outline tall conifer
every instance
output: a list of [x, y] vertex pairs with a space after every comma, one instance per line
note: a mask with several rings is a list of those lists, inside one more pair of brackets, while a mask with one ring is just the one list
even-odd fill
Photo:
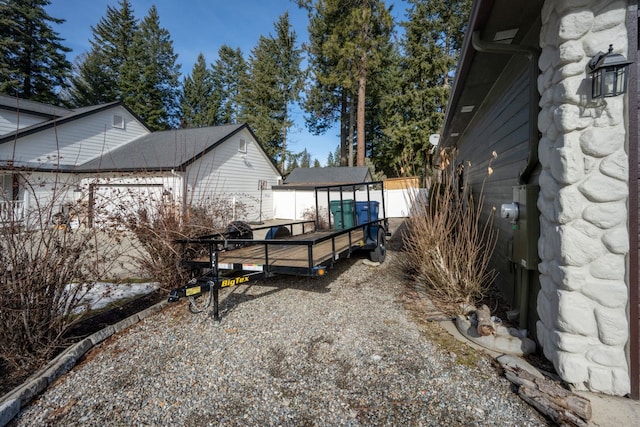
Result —
[[182, 114], [181, 127], [187, 128], [196, 127], [210, 126], [218, 124], [218, 110], [220, 103], [219, 95], [214, 92], [213, 76], [211, 70], [207, 68], [207, 64], [204, 55], [200, 53], [190, 75], [186, 76], [182, 84], [181, 103], [181, 110]]
[[240, 48], [234, 49], [227, 45], [222, 45], [218, 51], [218, 59], [212, 64], [212, 68], [214, 84], [214, 93], [216, 98], [220, 99], [219, 116], [220, 124], [224, 124], [235, 123], [238, 119], [240, 112], [239, 94], [241, 90], [242, 83], [246, 81], [247, 65]]
[[152, 6], [135, 34], [132, 47], [122, 66], [120, 85], [124, 102], [154, 130], [161, 130], [177, 127], [179, 123], [179, 89], [180, 65], [176, 64], [177, 56], [173, 50], [173, 44], [168, 31], [160, 26], [159, 18], [156, 7]]
[[426, 173], [430, 154], [429, 136], [440, 131], [458, 57], [462, 42], [472, 0], [431, 1], [427, 0], [407, 0], [410, 4], [407, 21], [403, 23], [405, 30], [404, 36], [401, 42], [402, 58], [398, 72], [396, 90], [385, 99], [386, 111], [385, 133], [389, 138], [389, 144], [380, 155], [389, 161], [388, 169], [393, 169], [395, 174], [407, 176], [412, 175], [422, 175]]
[[5, 0], [0, 3], [0, 92], [11, 95], [46, 103], [57, 104], [61, 102], [58, 95], [59, 91], [64, 88], [72, 66], [65, 56], [70, 49], [61, 44], [63, 40], [50, 24], [62, 24], [64, 20], [51, 17], [44, 8], [52, 2], [48, 0]]
[[252, 51], [249, 61], [248, 84], [244, 85], [241, 99], [244, 110], [242, 116], [252, 127], [272, 158], [279, 158], [281, 168], [284, 169], [287, 150], [287, 136], [288, 130], [293, 124], [290, 114], [290, 105], [299, 100], [304, 81], [304, 74], [300, 67], [302, 59], [302, 52], [296, 41], [296, 33], [291, 28], [288, 13], [281, 15], [275, 25], [275, 34], [268, 37], [261, 36], [256, 47]]
[[129, 0], [118, 0], [119, 7], [107, 6], [106, 16], [100, 18], [96, 26], [91, 27], [93, 38], [90, 42], [91, 46], [90, 51], [78, 57], [74, 69], [74, 73], [71, 79], [71, 87], [67, 95], [71, 103], [76, 106], [89, 106], [123, 99], [121, 84], [122, 80], [122, 70], [125, 60], [131, 53], [135, 34], [138, 30], [138, 21], [134, 16], [134, 11]]

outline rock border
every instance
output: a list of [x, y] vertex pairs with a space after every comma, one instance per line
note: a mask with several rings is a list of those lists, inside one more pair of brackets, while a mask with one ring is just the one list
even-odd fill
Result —
[[0, 398], [0, 427], [4, 427], [33, 399], [42, 392], [57, 379], [71, 370], [81, 358], [91, 349], [109, 337], [160, 311], [168, 305], [168, 301], [163, 301], [130, 316], [91, 335], [66, 349], [28, 379], [22, 384]]

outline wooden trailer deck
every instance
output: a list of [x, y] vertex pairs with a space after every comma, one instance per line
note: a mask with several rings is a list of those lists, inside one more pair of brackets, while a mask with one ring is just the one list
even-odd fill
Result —
[[365, 241], [364, 228], [359, 228], [337, 235], [335, 230], [319, 231], [293, 236], [286, 238], [272, 241], [257, 241], [254, 245], [228, 251], [218, 252], [218, 263], [223, 264], [243, 264], [266, 265], [272, 267], [312, 268], [336, 257], [350, 248], [363, 245]]

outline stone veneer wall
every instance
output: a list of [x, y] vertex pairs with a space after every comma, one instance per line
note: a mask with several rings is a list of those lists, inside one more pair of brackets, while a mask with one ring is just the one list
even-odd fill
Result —
[[628, 159], [626, 127], [626, 96], [618, 96], [598, 102], [591, 100], [587, 62], [599, 51], [606, 52], [611, 42], [615, 52], [627, 56], [626, 1], [578, 0], [547, 0], [542, 10], [540, 71], [538, 86], [541, 96], [538, 126], [542, 135], [539, 146], [539, 156], [542, 167], [538, 205], [541, 213], [541, 235], [538, 245], [541, 262], [539, 267], [541, 288], [537, 303], [540, 320], [537, 325], [538, 341], [562, 378], [577, 388], [617, 395], [628, 394], [630, 387], [626, 348], [629, 336], [627, 312], [628, 294], [626, 275], [628, 247], [627, 211], [628, 188]]

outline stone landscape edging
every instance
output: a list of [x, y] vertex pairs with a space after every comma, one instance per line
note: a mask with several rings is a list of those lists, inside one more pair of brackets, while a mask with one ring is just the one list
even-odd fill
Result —
[[4, 427], [35, 397], [41, 393], [58, 378], [71, 370], [81, 358], [92, 348], [111, 336], [162, 310], [169, 302], [163, 301], [148, 308], [130, 316], [112, 325], [108, 326], [66, 349], [28, 379], [21, 385], [15, 388], [0, 398], [0, 427]]

